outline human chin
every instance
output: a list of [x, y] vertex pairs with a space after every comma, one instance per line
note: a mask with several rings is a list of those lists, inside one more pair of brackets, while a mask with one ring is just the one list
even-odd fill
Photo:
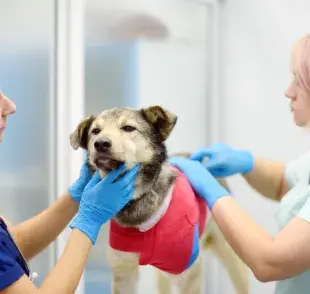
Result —
[[300, 116], [300, 114], [295, 112], [294, 110], [293, 112], [293, 116], [294, 124], [295, 122], [296, 126], [301, 127], [305, 127], [309, 125], [310, 123], [310, 119], [305, 119], [305, 118]]
[[2, 141], [5, 129], [5, 127], [1, 127], [3, 128], [0, 128], [0, 143]]

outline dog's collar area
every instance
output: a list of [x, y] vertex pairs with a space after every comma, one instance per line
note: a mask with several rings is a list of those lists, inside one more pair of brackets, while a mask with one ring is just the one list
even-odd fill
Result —
[[149, 219], [137, 227], [140, 232], [145, 232], [147, 231], [156, 225], [164, 215], [166, 212], [168, 208], [171, 201], [174, 185], [172, 185], [169, 190], [167, 195], [160, 206], [156, 213]]

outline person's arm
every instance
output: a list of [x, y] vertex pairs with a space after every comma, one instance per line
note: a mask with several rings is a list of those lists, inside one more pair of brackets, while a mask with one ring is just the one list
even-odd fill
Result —
[[84, 189], [91, 179], [91, 174], [87, 164], [87, 156], [86, 156], [80, 170], [79, 178], [69, 187], [68, 192], [63, 193], [59, 199], [50, 207], [36, 216], [23, 222], [15, 227], [11, 228], [11, 232], [20, 250], [24, 256], [28, 261], [30, 259], [39, 253], [52, 243], [68, 224], [77, 212], [79, 207], [80, 200]]
[[121, 173], [126, 169], [124, 165], [117, 170], [109, 172], [102, 180], [98, 170], [94, 175], [85, 188], [81, 200], [78, 213], [70, 225], [72, 232], [67, 246], [60, 259], [44, 281], [41, 287], [38, 290], [25, 275], [0, 292], [2, 294], [55, 294], [70, 294], [74, 293], [83, 271], [91, 246], [95, 245], [101, 226], [108, 221], [124, 207], [132, 197], [135, 187], [135, 182], [139, 167], [138, 165], [120, 177]]
[[288, 190], [288, 185], [285, 178], [285, 173], [286, 165], [282, 163], [274, 161], [264, 159], [260, 158], [255, 158], [254, 162], [254, 166], [251, 172], [243, 174], [243, 176], [248, 183], [249, 183], [251, 187], [264, 196], [272, 200], [280, 201], [283, 196], [285, 195]]
[[[250, 267], [257, 279], [264, 282], [285, 279], [292, 277], [310, 268], [310, 252], [309, 248], [310, 240], [310, 198], [300, 212], [298, 217], [294, 218], [277, 236], [272, 237], [258, 225], [235, 203], [234, 199], [226, 189], [218, 183], [218, 182], [204, 166], [198, 162], [181, 158], [174, 158], [169, 161], [182, 171], [198, 195], [205, 199], [215, 221], [230, 245], [245, 263]], [[290, 165], [289, 171], [290, 177], [288, 178], [291, 185], [294, 181], [294, 175], [299, 176], [290, 168], [294, 165]], [[310, 194], [310, 186], [306, 192]]]
[[244, 173], [243, 176], [252, 187], [259, 192], [265, 196], [271, 199], [276, 200], [281, 200], [288, 190], [299, 182], [304, 176], [308, 174], [308, 167], [310, 163], [310, 152], [301, 155], [286, 164], [280, 163], [275, 161], [267, 160], [260, 158], [254, 158], [253, 169], [248, 173]]
[[251, 187], [264, 196], [273, 200], [280, 200], [288, 189], [285, 177], [286, 164], [281, 163], [256, 157], [249, 151], [240, 149], [236, 149], [224, 144], [214, 144], [207, 148], [202, 148], [198, 150], [190, 156], [190, 159], [203, 163], [212, 175], [218, 178], [223, 178], [241, 173]]
[[43, 282], [39, 290], [25, 275], [10, 286], [0, 292], [2, 294], [52, 294], [56, 293], [63, 294], [70, 294], [74, 293], [83, 272], [88, 255], [92, 246], [91, 239], [77, 229], [73, 229], [66, 248], [58, 262]]
[[69, 223], [76, 213], [77, 213], [79, 205], [68, 193], [64, 193], [53, 205], [41, 213], [34, 217], [21, 223], [14, 227], [11, 227], [12, 234], [19, 248], [27, 261], [39, 253], [52, 243]]
[[310, 223], [299, 217], [295, 217], [281, 232], [274, 237], [271, 236], [251, 219], [244, 210], [240, 208], [232, 197], [222, 197], [215, 202], [212, 208], [212, 216], [223, 233], [228, 242], [240, 257], [251, 269], [258, 280], [264, 282], [287, 279], [297, 275], [310, 268], [310, 252], [309, 248], [310, 240]]

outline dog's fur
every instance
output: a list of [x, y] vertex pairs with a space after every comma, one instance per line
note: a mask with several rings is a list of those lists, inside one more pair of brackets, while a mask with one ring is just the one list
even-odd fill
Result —
[[[167, 162], [168, 156], [165, 143], [177, 121], [177, 116], [159, 106], [153, 106], [145, 109], [137, 110], [129, 108], [115, 108], [107, 110], [96, 116], [89, 116], [80, 123], [70, 137], [72, 147], [76, 149], [80, 147], [88, 151], [88, 161], [90, 168], [94, 171], [99, 168], [103, 177], [109, 170], [114, 170], [124, 162], [129, 170], [136, 164], [140, 162], [141, 166], [135, 184], [135, 192], [131, 200], [114, 218], [121, 226], [137, 227], [149, 219], [154, 215], [167, 195], [169, 190], [173, 185], [177, 175]], [[206, 226], [206, 230], [201, 239], [202, 247], [211, 250], [225, 265], [239, 294], [248, 294], [248, 286], [247, 269], [227, 243], [212, 218]], [[135, 294], [138, 275], [138, 255], [134, 253], [122, 252], [109, 248], [108, 257], [113, 273], [112, 294]], [[191, 267], [180, 275], [181, 279], [176, 279], [181, 294], [198, 294], [201, 290], [202, 278], [201, 255]], [[167, 294], [171, 292], [170, 276], [158, 271], [158, 286], [160, 294]], [[221, 184], [228, 186], [222, 179]]]

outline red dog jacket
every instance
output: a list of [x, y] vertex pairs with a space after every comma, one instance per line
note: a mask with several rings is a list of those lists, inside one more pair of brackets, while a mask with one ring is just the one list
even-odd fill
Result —
[[139, 265], [151, 265], [171, 274], [181, 274], [187, 267], [192, 257], [192, 253], [194, 242], [195, 226], [199, 228], [199, 237], [205, 229], [207, 214], [207, 209], [205, 201], [196, 195], [184, 175], [178, 171], [178, 175], [174, 187], [169, 205], [165, 213], [157, 223], [147, 231], [143, 232], [136, 228], [130, 228], [122, 227], [112, 220], [110, 223], [110, 236], [109, 241], [112, 248], [119, 251], [139, 253]]

